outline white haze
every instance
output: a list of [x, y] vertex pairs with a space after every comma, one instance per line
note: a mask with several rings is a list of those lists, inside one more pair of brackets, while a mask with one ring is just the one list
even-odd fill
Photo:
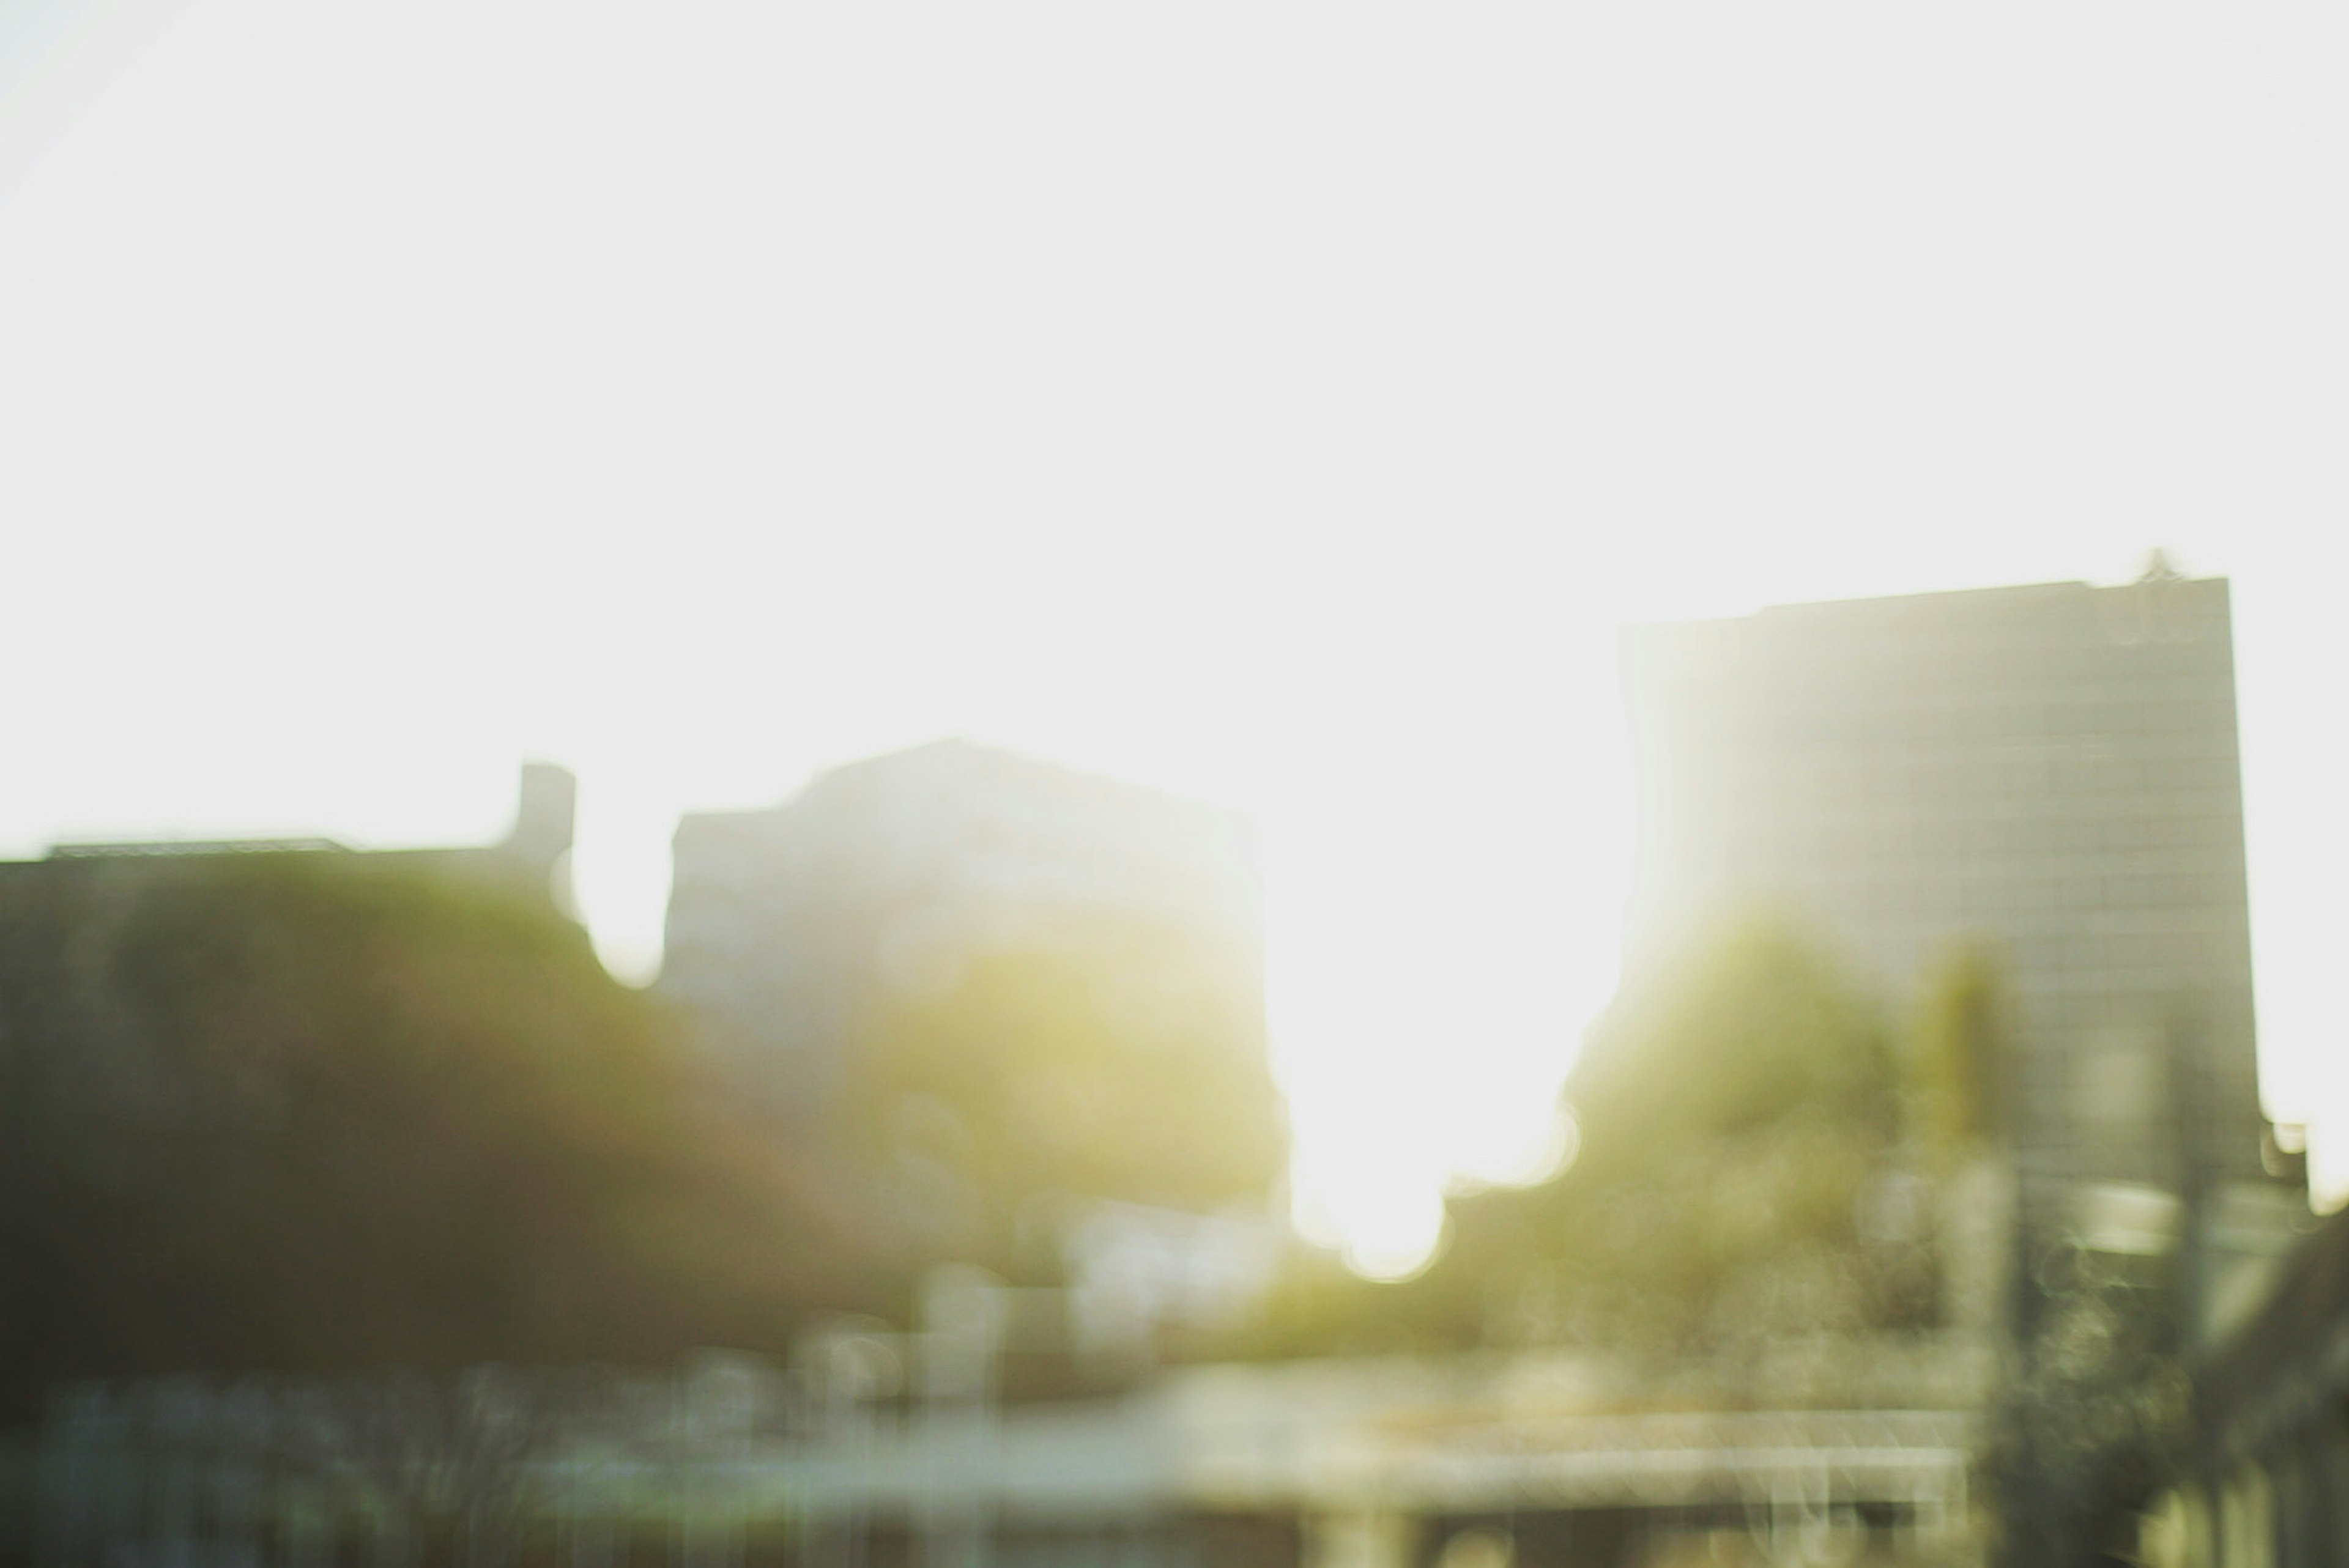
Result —
[[2264, 1070], [2271, 1108], [2349, 1127], [2333, 958], [2349, 946], [2337, 693], [2349, 351], [2349, 206], [2333, 89], [2349, 53], [2317, 9], [2188, 3], [1877, 5], [821, 5], [21, 0], [0, 18], [1, 836], [24, 853], [60, 835], [310, 830], [378, 843], [485, 837], [498, 830], [520, 756], [564, 759], [584, 778], [578, 882], [607, 960], [639, 977], [657, 962], [667, 831], [678, 809], [773, 800], [825, 763], [955, 732], [1257, 810], [1271, 843], [1275, 1047], [1297, 1111], [1299, 1217], [1387, 1273], [1425, 1253], [1445, 1181], [1524, 1167], [1583, 1022], [1607, 999], [1627, 867], [1613, 627], [1782, 601], [2133, 573], [2150, 546], [2235, 579]]

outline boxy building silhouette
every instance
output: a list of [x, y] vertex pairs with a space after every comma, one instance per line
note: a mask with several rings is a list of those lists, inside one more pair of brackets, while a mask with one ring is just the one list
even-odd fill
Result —
[[817, 1121], [832, 1103], [863, 1011], [885, 995], [947, 985], [972, 954], [1071, 919], [1142, 918], [1184, 932], [1248, 973], [1260, 995], [1261, 892], [1253, 833], [1243, 819], [1214, 807], [952, 738], [829, 769], [788, 801], [767, 809], [687, 813], [677, 830], [661, 990], [691, 1010], [711, 1050], [732, 1066], [738, 1083], [792, 1119]]

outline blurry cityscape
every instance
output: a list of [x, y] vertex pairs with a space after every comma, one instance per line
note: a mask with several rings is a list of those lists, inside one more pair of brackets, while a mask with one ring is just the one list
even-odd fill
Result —
[[690, 813], [677, 829], [664, 970], [646, 991], [610, 979], [571, 914], [572, 776], [526, 766], [512, 834], [488, 846], [363, 853], [322, 840], [68, 844], [0, 869], [0, 1534], [23, 1563], [1132, 1568], [1841, 1568], [1858, 1563], [2294, 1567], [2349, 1552], [2349, 1224], [2311, 1215], [2302, 1130], [2268, 1120], [2259, 1094], [2229, 585], [2153, 562], [2131, 584], [2055, 583], [1818, 604], [1626, 633], [1621, 665], [1639, 777], [1638, 880], [1619, 989], [1567, 1077], [1575, 1151], [1542, 1182], [1455, 1194], [1439, 1254], [1407, 1281], [1364, 1281], [1288, 1228], [1286, 1111], [1268, 1058], [1260, 857], [1251, 825], [1224, 810], [951, 738], [833, 769], [771, 809]]

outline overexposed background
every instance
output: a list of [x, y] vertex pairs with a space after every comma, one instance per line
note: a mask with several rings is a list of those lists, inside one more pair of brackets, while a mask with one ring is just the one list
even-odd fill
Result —
[[2264, 1078], [2271, 1110], [2316, 1119], [2331, 1181], [2349, 1171], [2349, 1062], [2333, 963], [2349, 945], [2340, 683], [2349, 399], [2349, 33], [2322, 7], [2233, 0], [1940, 5], [585, 5], [575, 0], [13, 0], [0, 36], [0, 849], [29, 855], [56, 837], [321, 831], [365, 844], [484, 839], [501, 829], [521, 756], [564, 760], [584, 780], [577, 883], [606, 961], [636, 979], [657, 966], [668, 830], [678, 810], [776, 800], [821, 766], [954, 732], [1257, 812], [1270, 850], [1275, 1049], [1298, 1116], [1299, 1218], [1385, 1271], [1425, 1251], [1446, 1181], [1523, 1171], [1579, 1028], [1610, 990], [1630, 838], [1611, 649], [1619, 623], [1744, 612], [1765, 603], [2135, 573], [2151, 546], [2235, 583]]

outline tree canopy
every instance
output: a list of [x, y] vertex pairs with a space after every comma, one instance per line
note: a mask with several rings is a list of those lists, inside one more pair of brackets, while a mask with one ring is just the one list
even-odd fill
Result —
[[1902, 1161], [1902, 1066], [1871, 999], [1824, 953], [1782, 925], [1755, 923], [1635, 977], [1590, 1032], [1564, 1091], [1581, 1131], [1578, 1157], [1563, 1173], [1536, 1187], [1464, 1194], [1449, 1203], [1449, 1245], [1427, 1272], [1396, 1286], [1347, 1284], [1320, 1270], [1300, 1274], [1273, 1305], [1269, 1338], [1283, 1348], [1563, 1343], [1662, 1355], [1792, 1332], [1891, 1326], [1921, 1322], [1935, 1311], [1926, 1202]]
[[1286, 1116], [1266, 1061], [1260, 978], [1248, 958], [1149, 921], [1093, 919], [973, 947], [941, 985], [881, 997], [851, 1056], [848, 1115], [865, 1150], [895, 1174], [899, 1211], [925, 1231], [917, 1245], [1028, 1274], [1050, 1265], [1018, 1245], [1023, 1221], [1071, 1195], [1191, 1210], [1262, 1200], [1279, 1176], [1286, 1152]]
[[2010, 1078], [2007, 1006], [1998, 963], [1991, 948], [1979, 942], [1961, 943], [1943, 954], [1927, 977], [1913, 1039], [1915, 1107], [1926, 1143], [1946, 1163], [1989, 1145], [2005, 1131]]
[[868, 1302], [874, 1283], [781, 1150], [733, 1124], [700, 1093], [652, 1001], [605, 975], [578, 929], [544, 906], [339, 855], [302, 853], [38, 866], [0, 886], [0, 1349], [10, 1381], [0, 1396], [19, 1411], [45, 1382], [90, 1374], [658, 1358], [709, 1342], [781, 1348], [796, 1306]]

